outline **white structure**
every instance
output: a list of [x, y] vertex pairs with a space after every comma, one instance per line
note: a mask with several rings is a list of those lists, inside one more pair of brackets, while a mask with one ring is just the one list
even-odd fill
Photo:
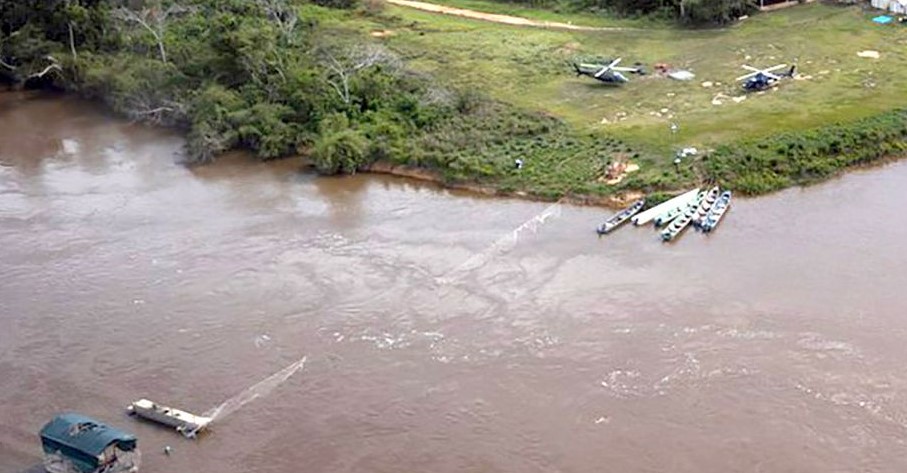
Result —
[[875, 8], [888, 11], [892, 13], [898, 14], [907, 15], [907, 0], [871, 0], [871, 5]]
[[694, 198], [695, 198], [700, 190], [700, 188], [696, 188], [684, 194], [675, 197], [665, 202], [636, 215], [630, 219], [636, 225], [642, 225], [647, 223], [669, 210], [685, 206]]
[[208, 417], [200, 416], [166, 406], [160, 405], [146, 399], [142, 399], [133, 403], [127, 407], [127, 411], [131, 414], [172, 427], [187, 437], [194, 437], [197, 432], [207, 427], [213, 419]]

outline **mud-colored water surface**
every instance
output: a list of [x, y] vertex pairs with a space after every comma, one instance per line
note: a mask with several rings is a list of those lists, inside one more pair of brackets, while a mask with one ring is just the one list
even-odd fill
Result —
[[[736, 202], [717, 232], [707, 237], [689, 232], [673, 245], [661, 244], [652, 229], [626, 228], [599, 240], [593, 230], [608, 213], [604, 209], [473, 197], [390, 177], [316, 178], [291, 161], [262, 165], [237, 156], [194, 170], [180, 165], [180, 136], [121, 122], [69, 98], [0, 94], [0, 471], [21, 473], [41, 463], [37, 431], [53, 414], [72, 409], [136, 433], [144, 455], [142, 472], [622, 472], [816, 472], [907, 472], [907, 223], [907, 162], [861, 171], [825, 184]], [[222, 409], [210, 433], [194, 441], [125, 415], [124, 406], [141, 396], [198, 413]]]

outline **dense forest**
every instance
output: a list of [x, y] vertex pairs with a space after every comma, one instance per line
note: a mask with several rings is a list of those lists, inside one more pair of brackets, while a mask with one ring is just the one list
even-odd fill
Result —
[[475, 179], [512, 169], [514, 160], [507, 151], [515, 140], [525, 141], [522, 152], [555, 152], [569, 130], [554, 118], [518, 110], [485, 98], [475, 92], [452, 90], [412, 70], [393, 52], [360, 32], [321, 28], [318, 19], [327, 8], [358, 8], [350, 0], [326, 0], [327, 6], [288, 0], [156, 0], [134, 1], [94, 0], [1, 0], [0, 5], [0, 80], [32, 87], [55, 87], [101, 101], [131, 119], [187, 129], [187, 161], [204, 162], [229, 149], [244, 148], [263, 159], [306, 154], [323, 173], [353, 172], [377, 160], [433, 168], [449, 179]]

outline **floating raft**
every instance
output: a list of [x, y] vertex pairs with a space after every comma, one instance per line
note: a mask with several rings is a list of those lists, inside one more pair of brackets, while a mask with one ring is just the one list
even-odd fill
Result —
[[174, 428], [183, 435], [190, 438], [194, 437], [197, 432], [206, 428], [211, 423], [213, 419], [209, 417], [200, 416], [166, 406], [160, 405], [146, 399], [142, 399], [133, 403], [127, 407], [127, 411], [131, 414]]
[[693, 199], [698, 195], [700, 188], [696, 188], [679, 196], [673, 198], [663, 203], [636, 215], [630, 220], [636, 225], [642, 225], [649, 222], [672, 209], [683, 208]]

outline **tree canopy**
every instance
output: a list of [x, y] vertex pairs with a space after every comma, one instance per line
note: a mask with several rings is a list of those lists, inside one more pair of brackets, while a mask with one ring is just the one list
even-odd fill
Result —
[[[475, 92], [448, 89], [428, 76], [411, 71], [396, 53], [364, 34], [320, 26], [319, 15], [332, 15], [331, 9], [359, 8], [353, 0], [0, 0], [0, 79], [39, 87], [58, 87], [102, 102], [131, 119], [187, 129], [187, 161], [206, 162], [225, 151], [243, 147], [263, 160], [299, 154], [308, 155], [322, 173], [352, 173], [376, 160], [429, 167], [452, 179], [471, 179], [484, 176], [508, 174], [512, 168], [511, 143], [533, 139], [531, 148], [554, 156], [552, 148], [543, 143], [569, 143], [566, 126], [542, 114], [525, 112], [492, 101]], [[565, 145], [564, 153], [576, 153]]]
[[[299, 10], [305, 3], [286, 0], [55, 0], [0, 0], [0, 75], [6, 82], [36, 83], [58, 87], [101, 100], [130, 118], [189, 128], [189, 158], [204, 161], [225, 150], [243, 146], [265, 159], [289, 155], [313, 145], [324, 117], [344, 116], [355, 133], [332, 133], [331, 148], [347, 153], [343, 166], [325, 166], [326, 170], [354, 170], [350, 155], [361, 162], [369, 153], [361, 138], [365, 133], [376, 134], [375, 116], [401, 127], [411, 126], [418, 106], [431, 84], [403, 71], [394, 54], [377, 44], [349, 41], [341, 42], [320, 31], [316, 17], [300, 17]], [[348, 8], [351, 4], [330, 2], [331, 7]], [[327, 142], [322, 139], [317, 149], [325, 151]]]

